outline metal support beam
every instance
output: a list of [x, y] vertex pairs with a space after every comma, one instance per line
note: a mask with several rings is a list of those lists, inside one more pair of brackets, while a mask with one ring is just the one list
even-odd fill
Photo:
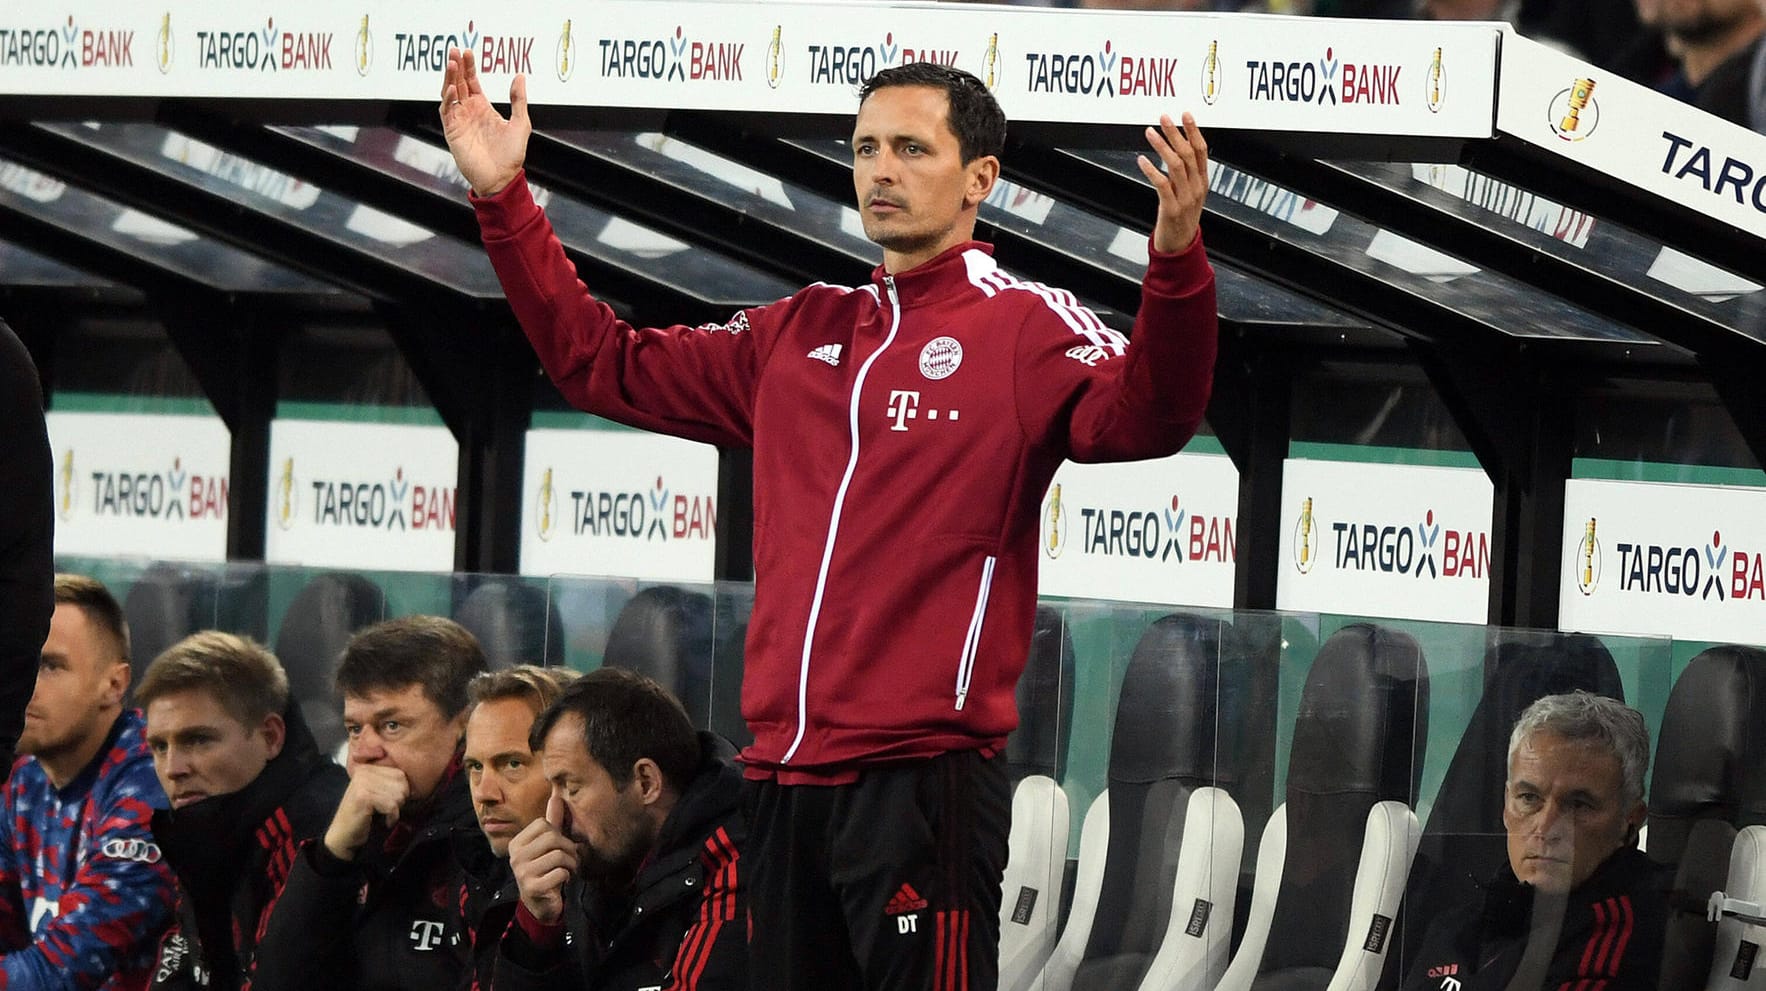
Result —
[[[450, 200], [385, 171], [334, 153], [306, 141], [270, 130], [269, 126], [221, 117], [211, 109], [179, 101], [168, 101], [161, 106], [157, 122], [176, 131], [305, 180], [326, 190], [366, 204], [435, 232], [476, 243], [480, 234], [463, 192]], [[390, 131], [373, 131], [364, 133], [364, 142], [373, 143], [373, 135], [385, 135], [384, 151], [391, 157], [400, 135]]]
[[1378, 227], [1425, 244], [1488, 271], [1497, 272], [1533, 286], [1548, 287], [1552, 295], [1621, 325], [1642, 329], [1690, 351], [1735, 341], [1737, 333], [1701, 311], [1676, 305], [1618, 274], [1592, 264], [1581, 264], [1528, 244], [1521, 234], [1489, 221], [1480, 210], [1442, 193], [1432, 198], [1411, 197], [1331, 163], [1293, 157], [1279, 157], [1257, 162], [1260, 177], [1307, 194]]
[[[1510, 570], [1503, 585], [1512, 588], [1512, 609], [1496, 615], [1496, 621], [1509, 626], [1557, 629], [1565, 533], [1565, 485], [1571, 474], [1575, 442], [1574, 392], [1562, 367], [1554, 363], [1542, 369], [1530, 407], [1534, 428], [1530, 453], [1529, 487], [1518, 494], [1518, 516], [1511, 539], [1498, 540], [1493, 532], [1493, 555], [1500, 549], [1502, 566]], [[1493, 561], [1492, 585], [1497, 584]]]
[[459, 437], [459, 495], [455, 571], [517, 573], [524, 513], [522, 486], [526, 434], [531, 422], [537, 361], [512, 320], [484, 331], [481, 353], [486, 363], [476, 400], [465, 419], [465, 430]]
[[34, 251], [74, 267], [88, 271], [127, 286], [163, 292], [208, 292], [210, 288], [166, 266], [154, 263], [149, 254], [136, 255], [102, 243], [32, 212], [0, 204], [0, 224], [10, 237], [31, 247]]
[[[1501, 342], [1510, 339], [1497, 328], [1441, 302], [1427, 292], [1389, 282], [1372, 273], [1340, 264], [1295, 243], [1278, 238], [1211, 206], [1205, 209], [1201, 226], [1210, 254], [1308, 298], [1318, 299], [1339, 310], [1410, 337]], [[1140, 177], [1119, 173], [1056, 149], [1019, 144], [1008, 151], [1022, 168], [1021, 179], [1028, 185], [1132, 229], [1148, 230], [1147, 194]]]
[[1413, 344], [1423, 367], [1493, 484], [1494, 498], [1490, 554], [1488, 623], [1552, 629], [1557, 626], [1565, 480], [1569, 477], [1574, 443], [1574, 402], [1557, 364], [1522, 343], [1508, 348], [1466, 348], [1445, 343]]
[[227, 517], [227, 559], [260, 562], [265, 554], [270, 468], [269, 462], [270, 428], [279, 394], [278, 357], [285, 330], [281, 316], [216, 295], [156, 294], [151, 302], [174, 347], [231, 433]]
[[1211, 399], [1206, 417], [1239, 472], [1234, 603], [1236, 609], [1274, 610], [1280, 566], [1281, 498], [1283, 466], [1289, 450], [1294, 364], [1278, 346], [1261, 345], [1239, 328], [1223, 327]]
[[1766, 468], [1766, 390], [1761, 389], [1759, 371], [1762, 360], [1756, 348], [1752, 354], [1743, 348], [1710, 351], [1700, 355], [1700, 364], [1737, 427], [1759, 467]]
[[1672, 233], [1672, 242], [1719, 266], [1756, 280], [1766, 280], [1766, 267], [1761, 264], [1759, 235], [1724, 223], [1678, 203], [1506, 135], [1499, 135], [1495, 141], [1468, 143], [1458, 161], [1464, 165], [1598, 217], [1619, 218], [1634, 231]]
[[[187, 107], [161, 109], [163, 122], [241, 156], [268, 164], [273, 168], [438, 233], [476, 245], [482, 235], [465, 193], [451, 188], [444, 192], [411, 182], [329, 150], [250, 124], [232, 123]], [[727, 316], [728, 308], [708, 305], [652, 279], [605, 262], [567, 245], [564, 250], [583, 280], [603, 300], [637, 323], [703, 322]], [[409, 294], [390, 292], [382, 295], [396, 300], [433, 298], [436, 290], [447, 292], [451, 287], [436, 285], [428, 291]], [[423, 137], [410, 140], [440, 141], [424, 118], [413, 118], [413, 130]], [[376, 139], [394, 145], [401, 135], [388, 131]], [[502, 309], [501, 303], [481, 308], [493, 314]]]
[[753, 451], [748, 449], [720, 449], [714, 572], [715, 580], [722, 581], [747, 582], [754, 578], [753, 557]]
[[708, 248], [796, 284], [832, 279], [852, 281], [866, 277], [869, 265], [802, 232], [763, 221], [729, 201], [657, 180], [646, 173], [574, 147], [562, 139], [536, 133], [529, 146], [528, 169], [540, 183], [688, 243]]
[[153, 215], [167, 218], [193, 230], [327, 282], [376, 299], [431, 299], [440, 294], [451, 296], [466, 306], [477, 307], [482, 304], [445, 283], [434, 282], [366, 251], [353, 248], [262, 211], [244, 208], [221, 196], [89, 146], [73, 138], [32, 125], [0, 130], [0, 148], [19, 160]]
[[241, 328], [236, 382], [238, 390], [234, 420], [230, 422], [231, 440], [227, 551], [229, 560], [261, 561], [265, 557], [271, 468], [269, 461], [271, 423], [275, 416], [279, 392], [279, 358], [282, 333], [253, 332], [252, 328]]
[[526, 431], [530, 425], [537, 360], [511, 318], [485, 323], [444, 309], [417, 305], [396, 306], [384, 304], [377, 307], [393, 339], [459, 445], [459, 497], [456, 507], [456, 571], [517, 571], [522, 513], [520, 485]]

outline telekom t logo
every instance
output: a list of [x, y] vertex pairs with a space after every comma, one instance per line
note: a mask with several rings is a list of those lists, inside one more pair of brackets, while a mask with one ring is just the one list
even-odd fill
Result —
[[444, 926], [442, 922], [429, 920], [416, 920], [409, 935], [417, 951], [430, 951], [441, 945]]
[[890, 431], [903, 432], [907, 431], [906, 420], [917, 418], [920, 393], [916, 391], [892, 390], [888, 406], [890, 415], [896, 420]]

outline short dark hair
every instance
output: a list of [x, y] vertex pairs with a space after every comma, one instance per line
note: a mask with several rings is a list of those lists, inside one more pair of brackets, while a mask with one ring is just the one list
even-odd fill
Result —
[[1005, 115], [994, 96], [980, 79], [964, 70], [929, 62], [911, 62], [879, 71], [861, 85], [860, 105], [879, 89], [903, 86], [924, 86], [941, 90], [948, 98], [948, 125], [958, 140], [962, 161], [966, 164], [984, 156], [1000, 157], [1004, 150], [1007, 123]]
[[250, 729], [270, 715], [282, 715], [290, 693], [287, 675], [276, 657], [253, 639], [215, 630], [194, 633], [162, 652], [147, 668], [135, 693], [135, 705], [146, 710], [157, 698], [188, 691], [204, 691], [214, 698], [232, 717]]
[[126, 663], [130, 658], [130, 637], [123, 609], [105, 585], [96, 579], [79, 574], [57, 573], [54, 577], [54, 600], [57, 605], [72, 605], [81, 608], [89, 620], [101, 634], [110, 640], [116, 651], [113, 661]]
[[667, 785], [682, 791], [696, 772], [699, 759], [698, 736], [682, 704], [656, 681], [629, 669], [606, 666], [583, 675], [566, 686], [559, 698], [536, 719], [530, 734], [530, 749], [536, 753], [542, 752], [547, 735], [565, 714], [576, 714], [583, 722], [584, 745], [590, 757], [607, 772], [617, 789], [630, 784], [634, 763], [647, 757], [657, 764]]
[[374, 691], [396, 691], [416, 684], [446, 718], [453, 718], [466, 708], [471, 678], [486, 669], [485, 656], [476, 638], [460, 624], [442, 617], [419, 615], [384, 621], [357, 632], [346, 644], [335, 678], [335, 688], [340, 695], [363, 697]]

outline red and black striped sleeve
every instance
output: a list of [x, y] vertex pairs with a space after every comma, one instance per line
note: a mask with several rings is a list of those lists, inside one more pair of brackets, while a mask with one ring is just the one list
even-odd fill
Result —
[[703, 888], [698, 915], [681, 940], [664, 991], [743, 991], [748, 987], [746, 970], [747, 954], [745, 870], [739, 849], [725, 828], [720, 827], [706, 841], [700, 855], [709, 881]]
[[1654, 987], [1657, 961], [1642, 962], [1635, 959], [1636, 954], [1629, 954], [1638, 925], [1637, 913], [1630, 895], [1618, 895], [1592, 904], [1593, 925], [1587, 940], [1578, 948], [1579, 956], [1575, 977], [1562, 983], [1559, 991], [1620, 991], [1624, 989]]

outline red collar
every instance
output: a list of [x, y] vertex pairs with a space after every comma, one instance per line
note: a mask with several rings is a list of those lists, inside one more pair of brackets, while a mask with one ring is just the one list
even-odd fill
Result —
[[[990, 257], [994, 248], [988, 243], [970, 240], [955, 245], [929, 260], [893, 276], [897, 297], [904, 308], [940, 302], [962, 291], [972, 288], [969, 273], [969, 263], [964, 257], [967, 252], [978, 251]], [[886, 281], [890, 276], [880, 264], [872, 271], [872, 282], [882, 300], [888, 296]]]

